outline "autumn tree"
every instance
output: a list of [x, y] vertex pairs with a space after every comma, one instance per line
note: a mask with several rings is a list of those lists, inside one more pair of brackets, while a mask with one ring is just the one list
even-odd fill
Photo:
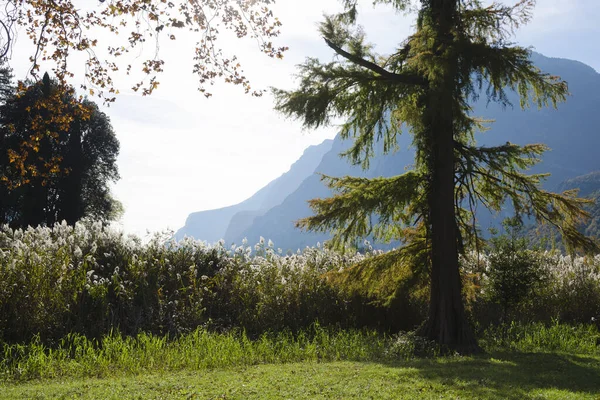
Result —
[[347, 118], [341, 129], [342, 138], [353, 138], [353, 144], [346, 154], [352, 162], [368, 166], [375, 141], [383, 141], [384, 152], [394, 152], [403, 124], [409, 128], [416, 151], [415, 169], [404, 173], [400, 165], [397, 177], [371, 179], [348, 177], [324, 178], [337, 193], [332, 198], [311, 200], [315, 215], [299, 222], [300, 226], [311, 230], [334, 231], [334, 242], [339, 243], [370, 235], [378, 239], [403, 241], [403, 248], [385, 256], [429, 271], [430, 303], [428, 318], [419, 330], [420, 334], [441, 344], [463, 352], [478, 351], [477, 342], [466, 318], [461, 292], [459, 253], [478, 241], [474, 210], [480, 204], [497, 211], [507, 202], [511, 202], [517, 217], [530, 216], [557, 226], [571, 247], [594, 249], [594, 243], [577, 232], [577, 221], [587, 216], [574, 190], [560, 194], [544, 191], [540, 185], [545, 175], [527, 175], [524, 170], [536, 163], [546, 148], [543, 144], [520, 146], [509, 143], [494, 147], [477, 147], [474, 136], [476, 132], [485, 129], [483, 122], [474, 115], [470, 104], [482, 94], [492, 101], [509, 105], [508, 91], [515, 91], [520, 97], [520, 105], [553, 106], [567, 97], [567, 84], [558, 77], [545, 74], [531, 63], [529, 50], [511, 44], [509, 40], [514, 30], [531, 18], [535, 0], [522, 0], [511, 6], [495, 3], [484, 7], [479, 0], [423, 0], [412, 5], [410, 0], [379, 0], [374, 3], [387, 4], [401, 12], [417, 4], [416, 32], [399, 43], [398, 50], [389, 55], [376, 54], [361, 28], [356, 26], [358, 0], [343, 0], [345, 12], [327, 17], [320, 27], [320, 33], [337, 58], [327, 64], [310, 57], [300, 68], [298, 89], [290, 91], [274, 89], [278, 111], [300, 119], [309, 128], [330, 123], [333, 116]]
[[[225, 32], [236, 38], [250, 37], [259, 50], [270, 57], [282, 58], [286, 47], [273, 44], [274, 38], [278, 36], [281, 24], [270, 9], [275, 0], [98, 0], [6, 0], [0, 10], [0, 60], [9, 57], [17, 36], [32, 43], [34, 50], [30, 57], [32, 79], [39, 80], [42, 65], [65, 86], [74, 75], [71, 55], [82, 54], [85, 60], [83, 91], [108, 103], [113, 102], [119, 90], [115, 85], [115, 76], [120, 69], [132, 77], [132, 89], [148, 96], [159, 86], [159, 76], [169, 61], [161, 58], [161, 47], [176, 40], [186, 32], [195, 42], [188, 52], [191, 59], [190, 66], [198, 81], [198, 89], [208, 97], [212, 95], [207, 88], [218, 80], [241, 86], [246, 93], [259, 96], [264, 92], [252, 88], [249, 80], [244, 73], [240, 60], [221, 45]], [[15, 163], [21, 163], [33, 149], [24, 149], [17, 158], [12, 158]], [[47, 174], [48, 170], [34, 170], [24, 167], [28, 177], [34, 174]]]
[[[108, 185], [119, 178], [116, 162], [119, 146], [108, 117], [90, 100], [76, 101], [73, 88], [66, 87], [46, 75], [42, 81], [28, 85], [9, 96], [0, 107], [0, 144], [4, 152], [0, 158], [0, 174], [7, 184], [0, 186], [0, 222], [9, 224], [14, 227], [36, 226], [41, 224], [50, 225], [64, 220], [71, 225], [85, 217], [97, 220], [109, 220], [116, 216], [120, 209], [120, 204], [112, 198]], [[32, 173], [24, 179], [22, 169], [10, 157], [18, 158], [25, 145], [29, 155], [21, 162]], [[39, 123], [53, 135], [39, 134]], [[48, 173], [39, 175], [36, 171], [46, 169]], [[15, 182], [21, 183], [14, 187]]]

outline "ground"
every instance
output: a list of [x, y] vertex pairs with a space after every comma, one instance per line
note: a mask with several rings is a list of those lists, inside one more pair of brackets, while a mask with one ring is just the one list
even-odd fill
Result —
[[99, 379], [70, 379], [64, 378], [0, 386], [0, 399], [41, 399], [45, 398], [84, 399], [322, 399], [562, 399], [600, 399], [600, 356], [581, 355], [558, 353], [494, 353], [475, 357], [455, 357], [407, 361], [394, 363], [352, 362], [274, 364], [212, 370], [168, 372]]

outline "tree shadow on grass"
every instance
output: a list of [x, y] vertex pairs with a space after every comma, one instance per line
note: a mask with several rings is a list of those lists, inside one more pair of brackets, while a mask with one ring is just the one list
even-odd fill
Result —
[[438, 387], [478, 398], [493, 399], [525, 399], [552, 393], [557, 398], [570, 395], [576, 397], [584, 395], [594, 398], [600, 398], [600, 359], [578, 355], [547, 353], [525, 353], [497, 352], [471, 358], [461, 358], [422, 359], [394, 365], [403, 368], [409, 368], [418, 378], [425, 379]]

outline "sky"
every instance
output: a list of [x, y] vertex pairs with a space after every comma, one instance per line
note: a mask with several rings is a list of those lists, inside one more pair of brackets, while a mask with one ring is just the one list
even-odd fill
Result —
[[[269, 93], [258, 99], [245, 94], [240, 88], [220, 83], [210, 89], [214, 96], [208, 99], [197, 91], [197, 81], [192, 72], [192, 48], [187, 37], [161, 46], [161, 56], [166, 62], [159, 89], [146, 98], [126, 89], [135, 83], [122, 76], [117, 79], [121, 92], [115, 104], [106, 109], [121, 145], [118, 165], [121, 178], [112, 188], [114, 196], [124, 204], [125, 212], [118, 225], [127, 232], [145, 237], [150, 232], [176, 230], [184, 225], [187, 215], [193, 212], [223, 207], [241, 202], [286, 171], [302, 154], [305, 148], [335, 136], [335, 126], [309, 131], [303, 130], [300, 122], [284, 118], [273, 110], [273, 100]], [[226, 39], [223, 43], [225, 51], [238, 56], [254, 88], [294, 88], [296, 68], [308, 55], [328, 62], [334, 56], [318, 35], [317, 26], [325, 14], [340, 10], [340, 0], [278, 0], [273, 10], [283, 24], [277, 44], [290, 47], [283, 60], [271, 59], [259, 52], [253, 40]], [[574, 59], [585, 63], [600, 71], [600, 2], [596, 0], [538, 0], [532, 21], [517, 31], [514, 41], [547, 56]], [[361, 2], [360, 23], [379, 53], [389, 53], [414, 29], [414, 15], [397, 14], [389, 8], [379, 6], [373, 9], [371, 0]], [[27, 61], [32, 49], [25, 36], [21, 34], [14, 49], [10, 63], [18, 79], [23, 79], [29, 66]], [[83, 59], [75, 59], [70, 65], [83, 65]]]

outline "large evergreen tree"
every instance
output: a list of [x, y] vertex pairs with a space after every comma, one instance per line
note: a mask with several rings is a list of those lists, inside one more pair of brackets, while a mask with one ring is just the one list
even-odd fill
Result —
[[[382, 239], [398, 239], [404, 242], [404, 247], [393, 254], [400, 262], [425, 263], [430, 275], [430, 306], [428, 319], [420, 329], [421, 334], [441, 344], [466, 352], [478, 350], [477, 344], [466, 318], [461, 295], [459, 253], [477, 241], [475, 209], [479, 203], [498, 211], [507, 200], [512, 203], [517, 216], [531, 216], [558, 226], [569, 246], [589, 249], [595, 245], [576, 230], [577, 221], [586, 216], [574, 191], [557, 194], [542, 190], [539, 184], [545, 175], [526, 175], [524, 170], [536, 163], [546, 148], [540, 144], [521, 146], [509, 143], [495, 147], [476, 147], [474, 136], [476, 131], [485, 129], [484, 122], [472, 115], [470, 103], [483, 93], [491, 101], [509, 105], [507, 90], [520, 94], [522, 108], [532, 103], [539, 107], [557, 104], [567, 97], [567, 84], [556, 77], [543, 73], [531, 63], [529, 50], [511, 44], [509, 40], [515, 28], [530, 19], [535, 0], [523, 0], [512, 6], [497, 3], [484, 7], [479, 0], [420, 0], [415, 33], [401, 42], [398, 50], [389, 56], [377, 55], [366, 41], [363, 31], [356, 27], [357, 0], [344, 0], [345, 12], [327, 17], [319, 29], [326, 43], [338, 55], [334, 61], [326, 64], [310, 57], [300, 68], [300, 86], [294, 91], [275, 90], [278, 111], [301, 119], [307, 128], [329, 123], [332, 117], [348, 118], [341, 131], [342, 137], [355, 139], [346, 155], [354, 162], [367, 166], [376, 141], [383, 141], [384, 152], [394, 151], [397, 137], [405, 124], [412, 134], [416, 155], [415, 169], [391, 178], [324, 178], [339, 194], [327, 199], [315, 199], [311, 203], [316, 215], [299, 222], [304, 228], [335, 231], [334, 241], [338, 243], [369, 235]], [[377, 0], [400, 11], [411, 6], [411, 0]]]

